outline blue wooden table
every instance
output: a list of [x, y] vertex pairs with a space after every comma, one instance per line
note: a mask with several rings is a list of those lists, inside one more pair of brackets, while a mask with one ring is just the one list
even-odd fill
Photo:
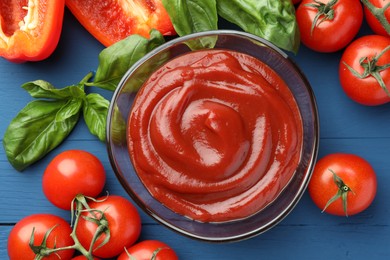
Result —
[[[377, 197], [369, 208], [360, 214], [346, 218], [323, 214], [312, 202], [307, 191], [297, 206], [280, 224], [263, 234], [251, 239], [231, 244], [214, 244], [196, 241], [182, 236], [162, 226], [141, 212], [143, 222], [141, 239], [156, 239], [164, 241], [174, 248], [181, 259], [367, 259], [389, 259], [390, 251], [390, 105], [375, 107], [364, 107], [348, 99], [341, 89], [338, 78], [338, 63], [342, 52], [327, 54], [316, 53], [302, 46], [298, 54], [292, 57], [303, 70], [313, 87], [318, 102], [321, 131], [319, 157], [336, 152], [347, 152], [362, 156], [372, 164], [378, 176], [378, 188]], [[103, 48], [73, 17], [70, 13], [66, 12], [61, 40], [55, 53], [47, 60], [36, 63], [14, 64], [0, 59], [0, 139], [2, 143], [5, 130], [12, 118], [32, 99], [20, 86], [25, 82], [38, 79], [44, 79], [59, 87], [62, 87], [79, 82], [89, 71], [97, 69], [97, 56]], [[112, 194], [123, 195], [130, 199], [116, 178], [110, 166], [105, 145], [89, 133], [84, 123], [80, 122], [64, 143], [39, 162], [21, 173], [14, 170], [8, 162], [1, 144], [0, 153], [0, 259], [8, 259], [6, 247], [8, 235], [14, 224], [25, 216], [36, 213], [50, 213], [59, 215], [69, 220], [69, 212], [58, 209], [47, 201], [42, 193], [41, 176], [48, 162], [59, 152], [70, 149], [84, 149], [97, 155], [103, 163], [107, 172], [107, 180], [106, 189]], [[112, 92], [99, 91], [108, 99], [112, 96]], [[365, 26], [359, 35], [371, 33]]]

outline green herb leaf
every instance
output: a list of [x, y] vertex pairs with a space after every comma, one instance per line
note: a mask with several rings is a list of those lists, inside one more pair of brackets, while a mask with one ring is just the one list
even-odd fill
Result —
[[114, 91], [122, 78], [129, 68], [137, 61], [150, 51], [165, 42], [163, 36], [156, 30], [152, 30], [149, 39], [143, 37], [139, 35], [132, 35], [104, 49], [99, 55], [99, 65], [96, 72], [95, 77], [92, 83], [85, 83], [89, 86], [94, 86], [109, 90]]
[[60, 144], [71, 132], [78, 121], [82, 105], [82, 99], [72, 99], [68, 100], [58, 100], [54, 101], [42, 100], [36, 100], [31, 102], [26, 105], [11, 122], [5, 133], [3, 143], [7, 157], [14, 168], [20, 171], [43, 157], [49, 152]]
[[291, 0], [281, 0], [277, 1], [273, 0], [217, 0], [217, 6], [218, 14], [228, 21], [237, 25], [245, 31], [261, 37], [271, 42], [282, 49], [296, 53], [298, 50], [300, 42], [299, 29], [296, 20], [294, 7]]
[[62, 99], [66, 99], [71, 97], [80, 98], [84, 95], [83, 84], [69, 86], [61, 89], [57, 89], [50, 83], [43, 80], [35, 80], [37, 81], [33, 81], [23, 84], [22, 86], [32, 97], [37, 98], [58, 99], [58, 100]]
[[92, 93], [87, 95], [84, 101], [83, 113], [85, 122], [88, 127], [90, 132], [94, 135], [98, 137], [100, 141], [105, 141], [106, 137], [106, 125], [108, 109], [109, 105], [109, 101], [100, 95], [95, 93]]
[[218, 29], [218, 19], [216, 5], [216, 0], [162, 0], [163, 4], [165, 8], [169, 14], [171, 20], [178, 35], [183, 36], [191, 33]]
[[[169, 15], [175, 29], [178, 35], [182, 36], [197, 32], [216, 30], [218, 29], [218, 22], [217, 5], [216, 0], [162, 0], [163, 4]], [[216, 38], [210, 37], [208, 38], [204, 38], [199, 41], [193, 41], [188, 45], [193, 49], [198, 49], [201, 47], [206, 47], [210, 48], [214, 46]]]

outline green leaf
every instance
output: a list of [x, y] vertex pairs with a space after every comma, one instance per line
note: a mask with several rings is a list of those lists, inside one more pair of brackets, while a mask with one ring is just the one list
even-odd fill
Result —
[[50, 83], [43, 80], [38, 80], [25, 83], [21, 86], [27, 91], [28, 91], [31, 96], [35, 98], [40, 98], [55, 99], [59, 100], [63, 99], [67, 99], [71, 97], [79, 98], [83, 97], [84, 93], [83, 86], [82, 84], [69, 86], [61, 89], [57, 89]]
[[87, 95], [84, 101], [83, 113], [84, 119], [91, 133], [96, 136], [102, 141], [105, 141], [106, 137], [106, 130], [107, 116], [109, 104], [109, 101], [100, 95], [95, 93], [92, 93]]
[[[216, 30], [218, 29], [218, 22], [217, 5], [216, 0], [162, 0], [163, 4], [169, 15], [175, 29], [178, 35], [182, 36], [197, 32]], [[204, 38], [199, 41], [194, 41], [189, 44], [192, 49], [197, 49], [201, 47], [213, 47], [215, 43], [215, 38], [210, 37], [208, 38]]]
[[152, 30], [149, 39], [143, 37], [139, 35], [132, 35], [104, 49], [99, 55], [99, 65], [96, 72], [94, 80], [90, 83], [85, 84], [89, 86], [94, 86], [109, 90], [114, 91], [122, 78], [129, 68], [137, 61], [150, 51], [165, 42], [163, 36], [156, 30]]
[[177, 34], [181, 36], [189, 34], [196, 32], [199, 32], [218, 29], [218, 19], [216, 5], [216, 0], [163, 0], [162, 2], [170, 17], [174, 27]]
[[228, 21], [237, 25], [245, 31], [254, 34], [271, 42], [282, 49], [296, 53], [299, 47], [300, 41], [299, 29], [296, 20], [294, 7], [291, 0], [281, 0], [277, 1], [273, 0], [217, 0], [217, 6], [218, 14]]
[[29, 103], [25, 106], [11, 122], [5, 133], [3, 143], [7, 157], [13, 167], [18, 170], [21, 171], [43, 157], [62, 142], [70, 133], [78, 121], [82, 105], [82, 99], [72, 99], [68, 100], [58, 100], [54, 101], [42, 100], [36, 100]]

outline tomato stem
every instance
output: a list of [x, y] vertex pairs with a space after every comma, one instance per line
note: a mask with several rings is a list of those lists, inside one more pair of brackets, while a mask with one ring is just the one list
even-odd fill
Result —
[[390, 24], [388, 20], [386, 19], [385, 12], [389, 7], [390, 9], [390, 2], [381, 8], [379, 8], [375, 6], [368, 0], [361, 0], [361, 1], [364, 5], [371, 13], [371, 14], [375, 16], [375, 17], [380, 23], [387, 33], [388, 34], [390, 35]]
[[348, 218], [347, 205], [347, 197], [349, 192], [352, 192], [354, 195], [354, 193], [350, 187], [346, 185], [340, 177], [331, 169], [328, 170], [333, 174], [333, 179], [338, 188], [338, 190], [336, 194], [331, 198], [330, 198], [322, 211], [323, 212], [327, 209], [330, 204], [339, 199], [343, 200], [342, 201], [343, 209], [345, 213], [345, 214]]
[[[29, 245], [35, 254], [35, 260], [40, 260], [52, 254], [57, 254], [58, 251], [67, 250], [77, 250], [89, 260], [93, 260], [94, 258], [92, 252], [93, 250], [101, 247], [109, 241], [110, 237], [110, 231], [109, 227], [108, 222], [103, 211], [90, 208], [86, 199], [90, 199], [94, 201], [99, 201], [95, 199], [78, 194], [72, 202], [71, 213], [72, 214], [71, 221], [72, 231], [70, 235], [74, 242], [74, 244], [70, 246], [56, 248], [56, 244], [53, 248], [48, 248], [46, 243], [48, 238], [50, 234], [57, 226], [54, 226], [46, 232], [42, 242], [39, 246], [34, 245], [34, 237], [35, 229], [34, 227], [30, 238]], [[82, 246], [76, 234], [76, 230], [81, 217], [96, 224], [97, 225], [97, 229], [91, 242], [88, 250]], [[105, 239], [99, 244], [97, 248], [94, 248], [96, 241], [105, 233]], [[88, 212], [91, 216], [82, 216], [82, 212]]]
[[[327, 20], [333, 20], [334, 18], [334, 11], [333, 7], [337, 2], [339, 0], [333, 0], [325, 4], [317, 0], [314, 0], [314, 3], [310, 3], [305, 5], [317, 9], [317, 12], [311, 26], [311, 36], [316, 26], [318, 26], [323, 22]], [[321, 19], [319, 18], [323, 16]]]
[[[166, 249], [170, 249], [166, 247], [160, 247], [158, 248], [152, 252], [152, 256], [151, 256], [150, 260], [156, 260], [157, 258], [158, 253], [163, 250]], [[137, 260], [134, 256], [130, 254], [126, 248], [124, 248], [124, 250], [129, 259], [130, 260]]]
[[360, 66], [365, 70], [360, 74], [354, 69], [349, 65], [347, 63], [343, 62], [344, 64], [349, 70], [353, 75], [361, 79], [368, 78], [366, 77], [372, 76], [374, 77], [380, 86], [386, 93], [390, 98], [390, 92], [386, 86], [380, 74], [380, 72], [390, 68], [390, 63], [382, 65], [377, 65], [378, 61], [381, 57], [383, 55], [388, 51], [390, 50], [390, 46], [387, 46], [386, 48], [382, 50], [379, 54], [371, 58], [367, 57], [363, 57], [359, 60]]

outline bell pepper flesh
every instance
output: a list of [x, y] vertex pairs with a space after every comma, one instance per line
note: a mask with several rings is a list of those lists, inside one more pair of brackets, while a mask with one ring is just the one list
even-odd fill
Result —
[[74, 0], [66, 0], [66, 5], [79, 22], [83, 25], [86, 30], [105, 46], [109, 46], [118, 41], [132, 34], [138, 34], [148, 38], [151, 29], [157, 29], [164, 35], [174, 35], [176, 34], [168, 14], [163, 5], [161, 0]]
[[9, 0], [0, 2], [0, 56], [12, 62], [20, 63], [26, 61], [38, 61], [46, 59], [53, 53], [57, 46], [61, 35], [63, 20], [65, 5], [65, 0]]

